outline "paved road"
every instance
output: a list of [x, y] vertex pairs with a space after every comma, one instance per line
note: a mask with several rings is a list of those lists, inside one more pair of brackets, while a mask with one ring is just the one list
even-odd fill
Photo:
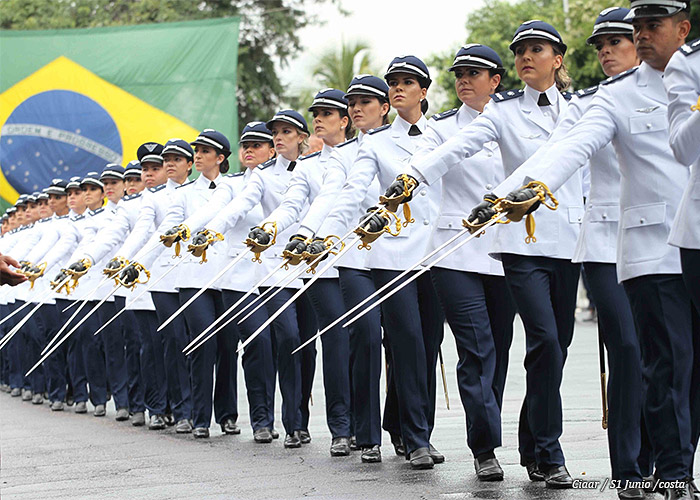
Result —
[[[173, 430], [151, 431], [115, 421], [111, 403], [107, 418], [94, 418], [91, 414], [51, 413], [46, 404], [39, 408], [0, 393], [0, 492], [2, 499], [125, 498], [156, 499], [187, 498], [199, 499], [230, 498], [372, 498], [517, 499], [617, 499], [614, 491], [580, 490], [561, 492], [546, 490], [542, 483], [531, 483], [517, 461], [517, 418], [524, 391], [524, 337], [519, 321], [511, 354], [511, 364], [504, 404], [504, 446], [496, 452], [507, 476], [503, 483], [481, 483], [475, 480], [472, 457], [465, 444], [465, 420], [457, 392], [455, 375], [456, 353], [451, 333], [447, 330], [443, 348], [446, 360], [451, 407], [449, 411], [439, 390], [437, 423], [432, 442], [448, 459], [431, 471], [412, 471], [404, 458], [396, 457], [385, 433], [384, 462], [377, 465], [361, 464], [358, 452], [343, 458], [330, 458], [328, 451], [330, 436], [325, 424], [322, 377], [319, 365], [313, 396], [311, 432], [314, 442], [294, 452], [283, 449], [281, 440], [267, 446], [253, 443], [242, 384], [239, 390], [241, 436], [223, 436], [216, 427], [209, 440], [195, 440], [190, 436], [176, 435]], [[572, 477], [590, 481], [604, 481], [608, 474], [608, 452], [601, 419], [596, 332], [595, 325], [578, 323], [567, 363], [563, 387], [565, 428], [562, 443]]]

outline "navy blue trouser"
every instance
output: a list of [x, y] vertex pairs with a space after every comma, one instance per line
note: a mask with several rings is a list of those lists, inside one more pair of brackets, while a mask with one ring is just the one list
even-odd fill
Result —
[[[382, 349], [381, 318], [379, 309], [374, 308], [368, 313], [349, 327], [350, 347], [352, 403], [352, 413], [354, 417], [354, 429], [358, 447], [368, 447], [381, 444], [381, 427], [380, 388]], [[370, 271], [339, 267], [340, 285], [346, 310], [350, 309], [376, 291]]]
[[[94, 406], [106, 404], [107, 398], [107, 377], [105, 359], [101, 336], [95, 336], [94, 333], [99, 329], [102, 324], [97, 312], [91, 315], [79, 328], [73, 335], [77, 335], [81, 346], [83, 361], [85, 365], [88, 384], [89, 384], [89, 397]], [[98, 301], [90, 300], [86, 306], [86, 310], [91, 311], [98, 303]], [[101, 310], [106, 303], [100, 306]]]
[[[221, 424], [224, 420], [230, 418], [236, 421], [238, 417], [237, 402], [237, 356], [236, 349], [237, 341], [235, 329], [228, 325], [212, 339], [191, 354], [190, 361], [192, 388], [192, 418], [194, 428], [208, 428], [211, 422], [213, 405], [216, 422]], [[218, 317], [225, 311], [221, 292], [208, 288], [183, 313], [192, 340], [203, 331]], [[199, 288], [180, 288], [179, 294], [182, 305], [198, 292]]]
[[[87, 381], [87, 377], [82, 350], [82, 340], [80, 336], [80, 331], [75, 331], [49, 359], [53, 358], [59, 364], [51, 366], [51, 371], [59, 374], [65, 374], [67, 365], [68, 378], [73, 391], [73, 400], [76, 402], [87, 402], [88, 398]], [[74, 301], [56, 298], [55, 303], [57, 318], [57, 324], [64, 325], [68, 320], [74, 311], [72, 310], [65, 312], [62, 311]], [[50, 397], [51, 401], [61, 401], [65, 399], [66, 391], [66, 383], [59, 380], [59, 393], [57, 398]], [[73, 321], [67, 330], [62, 333], [62, 337], [78, 322], [80, 318], [78, 315]], [[89, 311], [90, 306], [86, 305], [86, 311]], [[62, 350], [64, 351], [63, 356], [58, 352]], [[61, 341], [60, 337], [57, 341]]]
[[[188, 333], [184, 313], [176, 318], [160, 332], [161, 336], [168, 395], [168, 400], [174, 419], [178, 421], [192, 418], [193, 407], [189, 360], [182, 351], [188, 343]], [[180, 306], [180, 295], [175, 292], [159, 292], [155, 291], [151, 293], [159, 323], [166, 321]]]
[[[349, 331], [338, 324], [321, 336], [323, 361], [323, 377], [326, 405], [326, 418], [329, 429], [333, 438], [342, 437], [350, 437], [352, 433], [350, 425], [350, 386], [349, 359], [350, 355], [349, 338]], [[306, 293], [310, 300], [315, 312], [319, 327], [323, 328], [331, 323], [345, 312], [343, 300], [338, 278], [320, 278], [307, 289]]]
[[383, 342], [386, 364], [386, 396], [384, 406], [384, 410], [382, 422], [382, 428], [388, 432], [393, 436], [401, 437], [402, 433], [399, 412], [399, 403], [396, 385], [396, 378], [393, 367], [394, 363], [391, 352], [390, 345], [386, 330], [384, 330]]
[[568, 260], [537, 256], [501, 254], [506, 280], [525, 328], [526, 340], [526, 352], [525, 361], [527, 390], [521, 413], [519, 433], [519, 449], [522, 465], [535, 461], [542, 471], [555, 466], [564, 465], [564, 457], [559, 441], [562, 431], [562, 409], [560, 389], [567, 350], [572, 340], [575, 320], [576, 293], [581, 266]]
[[612, 475], [612, 479], [638, 481], [651, 474], [651, 452], [643, 423], [642, 406], [643, 397], [641, 352], [629, 301], [622, 285], [618, 284], [615, 264], [586, 262], [584, 267], [589, 285], [590, 293], [598, 311], [598, 328], [607, 348], [609, 369], [608, 386], [608, 440]]
[[681, 248], [680, 250], [682, 271], [683, 279], [690, 295], [692, 301], [697, 311], [700, 311], [700, 250], [696, 249], [689, 249]]
[[[127, 386], [128, 406], [130, 413], [141, 412], [145, 411], [144, 394], [144, 384], [141, 378], [140, 353], [141, 349], [141, 335], [139, 332], [139, 325], [133, 310], [125, 310], [115, 322], [119, 323], [122, 329], [125, 346], [125, 363], [127, 374]], [[121, 296], [115, 296], [115, 304], [117, 310], [122, 310], [125, 306], [126, 302], [126, 298]]]
[[[428, 315], [435, 315], [441, 320], [441, 310], [428, 272], [420, 278], [414, 281], [386, 300], [381, 305], [382, 316], [391, 351], [393, 372], [396, 383], [401, 430], [406, 449], [407, 456], [417, 449], [429, 447], [431, 428], [431, 414], [434, 421], [435, 381], [435, 365], [437, 358], [437, 352], [443, 333], [442, 328], [435, 328], [436, 320]], [[372, 269], [371, 274], [378, 289], [398, 275], [400, 271]], [[435, 305], [428, 303], [434, 299]]]
[[[458, 353], [457, 376], [460, 395], [467, 419], [467, 442], [475, 457], [493, 450], [501, 445], [501, 405], [504, 379], [507, 368], [507, 352], [512, 341], [515, 307], [506, 286], [504, 278], [444, 268], [432, 268], [431, 274], [449, 324], [454, 335]], [[505, 349], [506, 366], [498, 365], [504, 354], [496, 348]], [[491, 318], [501, 316], [497, 325], [492, 325]]]
[[642, 360], [642, 374], [646, 390], [643, 406], [644, 415], [655, 455], [657, 477], [662, 480], [677, 480], [692, 476], [693, 457], [697, 440], [697, 401], [700, 388], [697, 371], [700, 366], [700, 318], [691, 301], [680, 274], [659, 274], [636, 277], [622, 282], [629, 299], [640, 341]]
[[[271, 396], [268, 392], [271, 386], [274, 392], [274, 383], [275, 373], [274, 369], [270, 327], [267, 327], [244, 349], [242, 359], [249, 409], [251, 425], [254, 431], [264, 427], [271, 429], [273, 425], [269, 403]], [[258, 327], [268, 319], [266, 308], [261, 308], [239, 325], [236, 320], [228, 325], [232, 330], [228, 335], [232, 335], [231, 344], [235, 350], [239, 341], [243, 342], [256, 331]], [[243, 292], [228, 290], [222, 290], [222, 296], [225, 309], [227, 309], [243, 297]], [[244, 307], [255, 299], [256, 295], [250, 295], [240, 305]], [[223, 335], [227, 334], [225, 330], [216, 335]], [[211, 338], [208, 342], [212, 342]]]
[[140, 335], [140, 361], [141, 377], [144, 387], [144, 403], [151, 416], [164, 414], [167, 406], [167, 389], [162, 342], [160, 334], [157, 330], [159, 323], [155, 312], [146, 310], [133, 311], [136, 319], [137, 329]]
[[[271, 326], [277, 351], [277, 367], [280, 390], [282, 397], [282, 422], [287, 434], [291, 434], [295, 431], [302, 430], [301, 403], [301, 360], [299, 354], [291, 355], [292, 351], [300, 345], [299, 326], [297, 320], [297, 303], [289, 307], [274, 320]], [[265, 304], [268, 314], [273, 314], [296, 293], [295, 289], [285, 288]], [[274, 390], [274, 384], [271, 384], [271, 390]], [[263, 293], [266, 288], [260, 288]]]
[[[301, 379], [301, 400], [300, 404], [301, 418], [300, 429], [304, 430], [308, 430], [310, 415], [310, 405], [316, 366], [316, 349], [315, 342], [300, 352], [294, 355], [300, 358]], [[300, 338], [301, 343], [317, 333], [318, 329], [314, 310], [310, 300], [307, 294], [303, 294], [295, 301], [296, 315]]]
[[[126, 359], [125, 339], [121, 317], [108, 325], [97, 337], [102, 343], [104, 349], [106, 373], [114, 403], [116, 409], [129, 408], [128, 389], [128, 379]], [[116, 302], [105, 302], [97, 311], [101, 327], [117, 313]]]
[[[28, 335], [26, 349], [27, 347], [29, 363], [26, 369], [29, 369], [40, 359], [41, 353], [47, 342], [47, 338], [51, 338], [56, 333], [58, 326], [50, 324], [47, 320], [51, 320], [50, 313], [47, 317], [46, 310], [54, 306], [47, 304], [41, 306], [32, 319], [34, 325]], [[29, 376], [32, 393], [43, 393], [47, 389], [48, 367], [48, 363], [44, 363]]]
[[[697, 388], [700, 384], [700, 362], [697, 360], [700, 355], [700, 348], [698, 335], [700, 334], [700, 250], [696, 249], [685, 249], [680, 249], [682, 272], [684, 282], [695, 308], [695, 314], [693, 315], [694, 343], [695, 361], [694, 359], [692, 386]], [[700, 436], [700, 393], [694, 393], [691, 400], [691, 416], [693, 417], [692, 432], [692, 444], [696, 450]], [[692, 476], [693, 468], [691, 465], [690, 474]]]
[[[23, 388], [24, 382], [24, 372], [22, 371], [21, 352], [22, 341], [20, 336], [22, 332], [17, 332], [4, 349], [7, 353], [8, 371], [8, 377], [11, 388]], [[19, 313], [9, 320], [7, 330], [8, 333], [15, 327], [22, 318], [22, 313]], [[15, 302], [8, 305], [11, 312], [21, 307], [24, 303], [20, 300], [15, 300]]]

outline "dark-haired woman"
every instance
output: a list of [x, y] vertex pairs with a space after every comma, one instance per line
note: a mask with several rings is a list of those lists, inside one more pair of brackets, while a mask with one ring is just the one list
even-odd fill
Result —
[[[557, 211], [540, 211], [537, 215], [537, 243], [526, 244], [524, 225], [505, 225], [494, 230], [493, 253], [498, 255], [503, 264], [507, 283], [525, 327], [526, 335], [527, 392], [520, 416], [519, 445], [521, 464], [526, 467], [531, 481], [543, 481], [551, 488], [572, 488], [572, 479], [567, 470], [559, 441], [562, 431], [562, 416], [560, 388], [565, 357], [573, 335], [575, 302], [580, 266], [571, 262], [574, 253], [583, 211], [582, 180], [580, 174], [562, 186], [555, 195], [560, 203]], [[567, 106], [567, 100], [561, 92], [570, 84], [563, 61], [566, 46], [555, 28], [543, 21], [527, 21], [516, 30], [510, 48], [514, 52], [516, 69], [521, 80], [526, 84], [524, 89], [496, 93], [493, 100], [485, 106], [483, 113], [438, 148], [411, 163], [411, 173], [422, 183], [431, 185], [450, 169], [460, 168], [463, 160], [480, 152], [489, 141], [499, 143], [503, 162], [504, 175], [509, 175], [547, 141]], [[488, 194], [469, 219], [476, 219], [493, 204], [494, 195]]]
[[[434, 419], [435, 389], [435, 370], [438, 349], [443, 335], [443, 321], [442, 312], [429, 275], [425, 275], [382, 304], [381, 308], [385, 332], [389, 341], [397, 390], [401, 430], [406, 448], [406, 457], [414, 468], [421, 469], [431, 468], [445, 459], [429, 443]], [[431, 81], [427, 67], [416, 56], [406, 56], [393, 59], [385, 75], [389, 90], [390, 103], [397, 111], [398, 115], [392, 124], [371, 131], [364, 137], [356, 159], [333, 209], [327, 219], [326, 233], [343, 234], [357, 224], [355, 217], [361, 205], [373, 180], [378, 177], [382, 189], [391, 186], [415, 150], [427, 123], [423, 114], [427, 108], [426, 94]], [[372, 249], [367, 255], [367, 266], [377, 287], [382, 286], [424, 255], [432, 224], [437, 215], [439, 186], [424, 187], [413, 193], [411, 207], [415, 222], [405, 227], [397, 238], [383, 237], [372, 244]]]
[[[505, 282], [501, 263], [487, 255], [493, 240], [493, 233], [489, 233], [467, 245], [441, 262], [431, 270], [431, 275], [456, 342], [459, 358], [457, 372], [460, 395], [467, 418], [467, 443], [475, 458], [477, 477], [483, 481], [499, 481], [503, 479], [503, 471], [493, 451], [501, 445], [501, 410], [507, 370], [509, 349], [512, 341], [515, 307]], [[433, 116], [413, 160], [418, 160], [442, 144], [477, 117], [499, 87], [504, 70], [500, 56], [488, 46], [471, 43], [458, 51], [449, 70], [454, 73], [456, 94], [463, 103], [461, 107]], [[442, 198], [439, 217], [428, 249], [432, 250], [456, 234], [462, 227], [463, 208], [479, 201], [484, 189], [491, 189], [504, 177], [500, 152], [496, 142], [488, 142], [482, 150], [442, 176]]]

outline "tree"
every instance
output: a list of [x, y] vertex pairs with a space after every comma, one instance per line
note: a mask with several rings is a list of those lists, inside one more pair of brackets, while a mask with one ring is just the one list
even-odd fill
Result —
[[[501, 56], [506, 70], [503, 80], [504, 88], [521, 88], [522, 84], [515, 71], [512, 54], [508, 47], [512, 39], [512, 35], [522, 22], [532, 19], [543, 19], [557, 28], [568, 46], [565, 62], [572, 78], [573, 89], [585, 88], [596, 84], [605, 78], [597, 59], [595, 51], [586, 44], [586, 38], [590, 35], [595, 19], [603, 9], [624, 4], [618, 0], [570, 0], [568, 17], [564, 14], [561, 0], [520, 0], [514, 3], [504, 0], [487, 0], [484, 6], [467, 17], [466, 26], [467, 36], [464, 43], [479, 43], [490, 46]], [[429, 61], [430, 65], [441, 69], [437, 79], [438, 85], [445, 90], [450, 99], [443, 109], [454, 107], [461, 105], [454, 92], [454, 77], [444, 70], [450, 66], [458, 46], [453, 51], [432, 56]], [[691, 21], [693, 28], [689, 40], [696, 38], [700, 35], [700, 4], [693, 2], [691, 13]]]
[[270, 117], [277, 109], [284, 96], [284, 90], [274, 68], [276, 62], [285, 65], [300, 49], [298, 30], [317, 20], [306, 12], [305, 7], [313, 3], [329, 2], [335, 4], [337, 0], [205, 0], [198, 2], [186, 0], [0, 0], [0, 28], [25, 30], [98, 27], [180, 21], [241, 15], [238, 69], [238, 101], [239, 123]]

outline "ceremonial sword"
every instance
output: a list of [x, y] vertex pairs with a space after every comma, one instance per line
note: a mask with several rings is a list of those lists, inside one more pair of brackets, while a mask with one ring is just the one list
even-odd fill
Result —
[[[503, 212], [499, 215], [494, 217], [487, 223], [480, 227], [479, 231], [475, 232], [465, 239], [461, 241], [448, 250], [429, 264], [423, 267], [396, 287], [389, 291], [379, 299], [359, 313], [350, 320], [343, 324], [343, 327], [347, 327], [363, 316], [372, 309], [379, 305], [426, 272], [470, 241], [480, 236], [483, 231], [497, 223], [507, 216], [507, 213]], [[413, 265], [408, 272], [425, 261], [425, 257], [417, 263]], [[465, 233], [462, 230], [460, 234]]]

